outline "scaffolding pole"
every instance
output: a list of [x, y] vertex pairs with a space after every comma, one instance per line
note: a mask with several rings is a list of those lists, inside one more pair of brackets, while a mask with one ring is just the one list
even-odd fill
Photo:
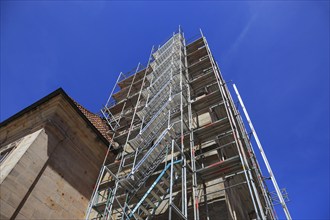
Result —
[[[234, 132], [234, 137], [236, 141], [236, 144], [239, 155], [245, 175], [245, 176], [253, 205], [258, 219], [266, 219], [265, 215], [264, 215], [261, 203], [260, 203], [258, 194], [254, 184], [249, 166], [245, 155], [244, 151], [237, 128], [235, 121], [235, 119], [231, 110], [229, 101], [224, 88], [224, 83], [223, 83], [219, 73], [217, 71], [215, 62], [208, 46], [208, 44], [204, 36], [203, 35], [202, 30], [200, 30], [203, 40], [205, 44], [210, 61], [217, 81], [222, 98], [224, 100], [227, 114], [230, 119], [229, 121], [232, 129]], [[260, 212], [261, 216], [260, 218], [259, 214]]]
[[[257, 159], [256, 161], [256, 156], [252, 146], [252, 144], [249, 137], [244, 125], [241, 115], [238, 110], [237, 108], [234, 108], [235, 113], [237, 116], [238, 123], [242, 132], [245, 141], [248, 148], [248, 153], [249, 151], [251, 161], [261, 190], [265, 201], [267, 206], [266, 205], [266, 210], [270, 210], [270, 215], [271, 219], [276, 219], [276, 216], [274, 212], [274, 208], [272, 203], [270, 197], [267, 192], [267, 185], [265, 185], [264, 180], [262, 177], [263, 176], [261, 171]], [[226, 88], [227, 90], [230, 97], [231, 97], [227, 87]], [[232, 105], [234, 106], [234, 104], [232, 101]], [[217, 63], [217, 68], [219, 68], [218, 65]], [[267, 216], [267, 211], [265, 215]], [[233, 101], [232, 97], [231, 100]]]
[[[195, 146], [194, 142], [193, 125], [192, 111], [191, 100], [191, 95], [190, 86], [188, 82], [186, 86], [187, 88], [188, 106], [188, 110], [189, 130], [189, 142], [191, 162], [192, 174], [192, 190], [193, 204], [194, 216], [194, 220], [199, 220], [199, 211], [197, 187], [198, 187], [197, 182], [196, 166], [195, 153]], [[188, 66], [187, 57], [186, 46], [186, 42], [184, 38], [184, 48], [185, 62], [186, 66]], [[186, 68], [186, 77], [188, 81], [189, 79], [189, 75], [188, 68]]]
[[[105, 164], [107, 160], [110, 150], [113, 144], [113, 139], [116, 135], [116, 130], [120, 125], [120, 121], [127, 102], [127, 100], [124, 104], [119, 117], [118, 121], [116, 121], [117, 126], [114, 128], [111, 127], [111, 123], [106, 116], [105, 112], [102, 109], [101, 111], [111, 128], [114, 133], [111, 141], [108, 147], [105, 157], [103, 161], [101, 170], [100, 172], [90, 200], [87, 210], [86, 216], [86, 220], [87, 220], [92, 210], [92, 207], [94, 203], [97, 196], [97, 192], [106, 168]], [[116, 86], [117, 87], [121, 77], [123, 74], [121, 71], [120, 73], [113, 88], [107, 101], [106, 104], [105, 108], [108, 108], [109, 103], [115, 91]], [[135, 76], [134, 74], [134, 76], [131, 84], [126, 98], [129, 98], [131, 89], [134, 82]], [[135, 75], [136, 74], [140, 67], [140, 63], [138, 63], [138, 65], [135, 71]], [[109, 109], [107, 112], [111, 113]], [[113, 117], [115, 116], [111, 115], [109, 116]]]
[[[134, 120], [139, 103], [139, 102], [143, 88], [148, 69], [150, 68], [149, 66], [154, 48], [154, 46], [152, 46], [152, 47], [148, 62], [144, 75], [143, 80], [139, 94], [137, 103], [134, 109], [133, 118], [132, 118], [127, 137], [122, 153], [120, 163], [120, 165], [116, 176], [118, 176], [120, 174], [122, 166], [123, 166], [124, 158], [124, 156], [126, 152], [127, 143], [129, 139], [131, 131], [133, 126]], [[113, 191], [113, 195], [109, 198], [110, 200], [106, 207], [104, 211], [104, 216], [106, 216], [106, 219], [112, 218], [111, 217], [112, 208], [116, 193], [119, 185], [119, 181], [117, 180], [116, 179], [115, 188]]]
[[263, 159], [264, 162], [273, 184], [279, 198], [281, 205], [288, 220], [292, 220], [291, 216], [288, 209], [283, 197], [272, 170], [267, 158], [260, 141], [252, 123], [248, 113], [242, 100], [237, 88], [235, 84], [233, 84], [233, 87], [237, 96], [246, 118], [256, 142]]
[[[183, 103], [183, 78], [182, 59], [182, 38], [181, 31], [179, 28], [179, 36], [180, 46], [179, 51], [180, 49], [179, 56], [179, 60], [180, 64], [179, 68], [180, 74], [180, 133], [181, 139], [180, 137], [181, 143], [181, 154], [184, 155], [184, 128]], [[187, 202], [187, 190], [186, 171], [187, 162], [185, 157], [183, 158], [182, 175], [182, 205], [181, 210], [184, 216], [187, 218], [188, 213]]]

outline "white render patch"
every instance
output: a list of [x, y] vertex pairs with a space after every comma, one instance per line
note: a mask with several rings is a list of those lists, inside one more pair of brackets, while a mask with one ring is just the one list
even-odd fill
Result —
[[12, 145], [16, 145], [15, 149], [13, 149], [0, 165], [0, 171], [1, 169], [0, 176], [0, 184], [1, 184], [12, 170], [22, 157], [29, 148], [41, 133], [44, 132], [44, 128], [39, 130], [31, 134], [27, 135], [19, 140], [9, 144], [3, 148], [13, 147], [12, 146]]

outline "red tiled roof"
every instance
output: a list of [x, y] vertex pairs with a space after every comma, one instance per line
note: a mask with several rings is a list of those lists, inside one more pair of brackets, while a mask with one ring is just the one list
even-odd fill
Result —
[[99, 116], [93, 113], [88, 110], [71, 98], [72, 100], [79, 109], [87, 118], [102, 135], [105, 138], [110, 142], [111, 138], [111, 136], [106, 132], [109, 131], [109, 127], [106, 121]]

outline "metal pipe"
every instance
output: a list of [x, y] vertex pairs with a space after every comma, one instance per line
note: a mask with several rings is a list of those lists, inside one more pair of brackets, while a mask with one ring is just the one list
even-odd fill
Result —
[[89, 218], [89, 216], [92, 210], [92, 207], [96, 199], [98, 194], [97, 195], [97, 190], [102, 178], [104, 172], [105, 166], [102, 166], [101, 171], [99, 174], [97, 181], [97, 183], [94, 188], [93, 191], [92, 197], [89, 203], [87, 210], [86, 217], [85, 219], [88, 220]]
[[[226, 104], [225, 107], [227, 115], [229, 116], [231, 120], [229, 120], [232, 130], [235, 131], [233, 134], [236, 142], [237, 148], [242, 165], [247, 183], [252, 202], [258, 219], [260, 219], [260, 218], [255, 198], [255, 197], [258, 197], [257, 193], [255, 196], [255, 190], [251, 191], [254, 186], [253, 182], [251, 178], [249, 169], [248, 164], [245, 157], [244, 151], [237, 128], [233, 114], [231, 111], [230, 106], [228, 102], [228, 98], [224, 89], [224, 86], [221, 79], [220, 78], [220, 73], [217, 74], [216, 67], [214, 60], [205, 37], [203, 36], [203, 40], [206, 47], [209, 58], [217, 81], [222, 98]], [[261, 205], [257, 200], [259, 208], [260, 211], [263, 219], [265, 219]], [[202, 32], [200, 33], [203, 35]]]
[[207, 195], [207, 193], [205, 181], [203, 179], [203, 191], [204, 197], [203, 195], [204, 199], [205, 206], [206, 212], [206, 218], [207, 220], [211, 219], [209, 217], [209, 212], [207, 198], [208, 193]]
[[224, 187], [223, 189], [217, 190], [213, 192], [208, 193], [205, 195], [210, 195], [216, 193], [224, 191], [228, 189], [233, 188], [240, 185], [245, 184], [247, 184], [247, 181], [244, 181], [233, 185], [227, 186], [229, 187]]
[[[99, 187], [104, 170], [105, 164], [108, 157], [109, 152], [113, 142], [113, 139], [112, 139], [108, 148], [102, 165], [103, 169], [98, 177], [97, 183], [92, 194], [92, 199], [90, 200], [94, 201], [96, 195]], [[116, 86], [118, 86], [117, 85], [122, 74], [122, 72], [121, 72], [118, 77], [115, 85], [113, 88], [111, 93], [107, 101], [107, 105], [111, 98]], [[122, 115], [122, 114], [126, 105], [126, 101], [120, 113], [120, 118], [118, 119], [118, 123], [116, 122], [119, 126]], [[86, 220], [87, 220], [91, 212], [92, 207], [92, 203], [91, 206], [88, 207], [88, 210], [86, 216]], [[132, 85], [135, 79], [135, 74], [134, 76], [128, 92], [127, 97], [130, 95], [130, 90], [131, 92]], [[140, 66], [140, 64], [139, 62], [135, 72], [136, 74]], [[115, 133], [113, 136], [114, 139], [115, 135]]]
[[[179, 53], [180, 67], [179, 65], [180, 73], [180, 114], [181, 112], [180, 117], [181, 142], [181, 154], [184, 154], [184, 130], [183, 125], [184, 127], [183, 116], [183, 88], [182, 69], [182, 61], [181, 63], [182, 57], [182, 51], [181, 33], [179, 33], [179, 38], [180, 42]], [[186, 173], [186, 164], [187, 162], [185, 157], [183, 158], [182, 175], [182, 212], [187, 219], [187, 192]]]
[[[199, 219], [199, 208], [198, 204], [197, 185], [198, 187], [197, 180], [196, 170], [195, 149], [194, 138], [193, 129], [192, 108], [191, 103], [191, 99], [190, 86], [187, 81], [187, 86], [188, 108], [188, 112], [189, 130], [190, 134], [189, 135], [190, 141], [189, 139], [190, 145], [191, 166], [192, 170], [192, 191], [193, 201], [194, 219], [197, 220]], [[184, 48], [185, 62], [186, 66], [188, 66], [187, 55], [186, 46], [186, 42], [184, 38]], [[186, 76], [188, 82], [189, 80], [188, 69], [186, 69]], [[208, 217], [208, 213], [207, 211], [207, 215]]]
[[106, 106], [108, 106], [108, 104], [116, 87], [122, 74], [122, 73], [121, 71], [118, 77], [114, 87], [113, 86], [112, 92], [111, 92], [109, 97], [106, 103]]
[[170, 189], [169, 206], [169, 220], [171, 220], [172, 214], [172, 202], [173, 180], [173, 169], [174, 153], [174, 142], [175, 142], [172, 138], [171, 153], [171, 163], [170, 180]]
[[[252, 144], [249, 137], [244, 125], [243, 122], [242, 118], [237, 108], [234, 108], [235, 113], [237, 117], [238, 124], [242, 132], [243, 138], [244, 139], [249, 152], [251, 161], [252, 161], [252, 165], [256, 174], [260, 189], [261, 189], [264, 199], [266, 203], [266, 209], [270, 210], [270, 218], [272, 219], [276, 219], [276, 217], [274, 211], [272, 202], [271, 202], [265, 186], [264, 181], [262, 178], [262, 173], [259, 167], [258, 161], [256, 161], [256, 158], [255, 153], [252, 147]], [[234, 105], [233, 101], [231, 105]], [[267, 210], [266, 212], [266, 217], [267, 215]], [[229, 95], [231, 94], [228, 91]]]
[[[122, 165], [123, 165], [123, 159], [126, 151], [126, 147], [128, 146], [127, 142], [128, 142], [133, 125], [136, 113], [139, 103], [143, 88], [145, 81], [146, 76], [148, 71], [151, 60], [152, 55], [154, 48], [154, 46], [152, 46], [148, 62], [144, 75], [137, 101], [136, 108], [135, 106], [134, 111], [132, 119], [127, 137], [121, 157], [121, 159], [119, 167], [117, 174], [117, 176], [120, 174]], [[108, 213], [112, 214], [111, 213], [112, 209], [112, 205], [117, 191], [119, 185], [119, 181], [116, 181], [115, 187], [113, 191], [114, 197], [113, 195], [110, 199], [110, 203], [106, 206], [105, 211], [106, 212], [108, 208]]]
[[[168, 169], [170, 168], [171, 164], [167, 164], [167, 165], [162, 171], [151, 186], [143, 196], [132, 211], [129, 216], [132, 217], [134, 213], [147, 197], [158, 183], [165, 174]], [[178, 160], [173, 162], [173, 165], [178, 163], [182, 161], [180, 160]]]
[[265, 164], [275, 189], [280, 200], [281, 205], [283, 209], [287, 219], [290, 220], [292, 219], [282, 194], [276, 180], [270, 165], [267, 158], [260, 141], [252, 123], [252, 122], [247, 111], [235, 84], [233, 84], [233, 87], [237, 96], [246, 118], [251, 130], [256, 142]]
[[[258, 191], [256, 187], [255, 182], [253, 178], [251, 170], [249, 166], [248, 160], [244, 150], [242, 150], [244, 159], [248, 169], [248, 175], [251, 182], [251, 184], [260, 212], [262, 219], [266, 219], [266, 217], [265, 213], [263, 209], [263, 205], [262, 205], [260, 200]], [[227, 92], [229, 103], [232, 107], [235, 117], [236, 115], [237, 117], [238, 113], [234, 104], [230, 93], [226, 85], [227, 84], [224, 84], [223, 89]], [[244, 136], [244, 130], [240, 125], [239, 120], [237, 120], [238, 124], [238, 125], [241, 130], [242, 135]], [[249, 150], [249, 145], [247, 142], [246, 145], [247, 150]], [[219, 72], [221, 71], [218, 68]], [[236, 123], [234, 122], [235, 123], [235, 127], [236, 127]], [[216, 66], [217, 68], [217, 63]], [[243, 138], [244, 140], [244, 137]]]

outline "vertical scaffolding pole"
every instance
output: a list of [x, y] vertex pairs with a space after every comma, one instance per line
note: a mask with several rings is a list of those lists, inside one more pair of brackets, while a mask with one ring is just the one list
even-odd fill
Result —
[[231, 110], [230, 106], [226, 92], [224, 88], [224, 83], [223, 83], [221, 78], [220, 77], [220, 71], [217, 75], [217, 71], [216, 67], [215, 62], [208, 46], [208, 44], [201, 30], [200, 30], [204, 43], [206, 47], [207, 51], [211, 64], [213, 70], [217, 81], [222, 98], [225, 104], [226, 113], [227, 113], [231, 128], [234, 132], [233, 133], [237, 148], [244, 173], [251, 198], [253, 205], [255, 211], [258, 219], [260, 219], [259, 210], [261, 215], [262, 220], [267, 218], [264, 215], [262, 207], [259, 200], [257, 192], [253, 183], [253, 181], [250, 170], [249, 165], [246, 158], [242, 144], [240, 140], [240, 136], [236, 126], [235, 119]]
[[[140, 99], [145, 82], [145, 80], [148, 70], [150, 67], [150, 65], [152, 54], [154, 50], [154, 46], [152, 46], [152, 47], [148, 62], [144, 75], [143, 79], [139, 93], [136, 105], [134, 109], [133, 117], [132, 118], [128, 133], [127, 138], [123, 147], [123, 151], [121, 157], [120, 164], [117, 173], [116, 177], [117, 176], [120, 174], [121, 170], [124, 160], [123, 161], [125, 154], [127, 145], [134, 122], [135, 117], [138, 107]], [[116, 195], [119, 184], [118, 180], [116, 180], [115, 187], [113, 191], [113, 195], [109, 198], [110, 200], [106, 207], [104, 211], [104, 216], [106, 216], [105, 220], [111, 218], [111, 215], [113, 203]]]
[[186, 159], [183, 155], [184, 155], [184, 128], [183, 105], [183, 82], [182, 63], [182, 37], [181, 30], [179, 27], [179, 45], [180, 43], [179, 52], [179, 61], [180, 81], [180, 124], [181, 130], [180, 134], [181, 146], [181, 152], [182, 156], [183, 156], [182, 176], [182, 212], [187, 219], [187, 191], [186, 172], [186, 163], [187, 163]]
[[204, 203], [206, 211], [206, 220], [210, 220], [209, 213], [208, 204], [207, 193], [207, 189], [206, 189], [207, 187], [204, 180], [203, 181], [203, 191]]
[[248, 113], [243, 102], [235, 84], [233, 84], [233, 87], [237, 96], [246, 118], [256, 142], [261, 154], [273, 184], [280, 201], [281, 205], [283, 209], [287, 219], [290, 220], [292, 219], [282, 194], [276, 180], [269, 163], [262, 146], [257, 134], [251, 121]]
[[122, 73], [121, 71], [116, 81], [115, 85], [112, 90], [108, 99], [106, 103], [106, 105], [107, 107], [115, 90], [116, 86], [117, 86], [122, 74]]
[[[113, 138], [115, 137], [116, 133], [115, 134], [116, 129], [120, 126], [120, 121], [124, 111], [127, 102], [125, 102], [121, 110], [119, 119], [116, 122], [118, 126], [114, 128], [110, 127], [112, 128], [114, 133], [109, 145], [104, 159], [102, 164], [102, 168], [100, 172], [95, 186], [93, 190], [92, 196], [88, 206], [86, 216], [87, 220], [92, 210], [92, 207], [94, 203], [97, 196], [97, 192], [105, 170], [105, 164], [109, 154], [111, 147], [113, 144]], [[121, 71], [120, 73], [113, 88], [107, 101], [105, 107], [107, 108], [112, 96], [115, 92], [115, 88], [117, 87], [121, 77], [123, 74]], [[127, 98], [129, 97], [132, 87], [132, 86], [135, 81], [135, 75], [134, 76], [128, 92], [127, 94]], [[108, 122], [108, 123], [111, 127], [111, 122], [108, 121], [105, 113], [101, 110], [102, 113]], [[135, 71], [135, 74], [137, 73], [140, 67], [140, 61]]]
[[[195, 220], [199, 220], [199, 213], [198, 196], [197, 187], [198, 187], [196, 171], [195, 150], [194, 138], [193, 129], [192, 112], [191, 101], [191, 97], [190, 86], [188, 82], [187, 84], [187, 88], [188, 108], [188, 115], [189, 125], [190, 151], [191, 160], [192, 176], [192, 192], [193, 202], [194, 218]], [[188, 66], [187, 58], [186, 43], [184, 38], [184, 49], [185, 63], [186, 67]], [[186, 70], [186, 77], [189, 83], [189, 76], [188, 69], [187, 67]]]
[[173, 188], [173, 165], [174, 157], [173, 159], [174, 155], [174, 146], [175, 142], [173, 138], [172, 140], [171, 147], [171, 163], [170, 176], [171, 174], [170, 179], [170, 195], [169, 200], [170, 198], [169, 203], [169, 220], [173, 219], [172, 218], [172, 204], [173, 200], [172, 202]]
[[[268, 189], [267, 189], [263, 179], [262, 178], [262, 173], [259, 166], [257, 159], [256, 161], [256, 156], [251, 143], [250, 139], [243, 123], [242, 117], [237, 108], [234, 108], [234, 111], [237, 116], [237, 118], [238, 124], [242, 132], [243, 138], [245, 141], [248, 148], [248, 153], [249, 151], [251, 161], [254, 168], [255, 174], [257, 177], [258, 182], [264, 198], [266, 205], [266, 209], [265, 216], [268, 217], [267, 215], [269, 215], [271, 219], [276, 219], [276, 217], [274, 211], [272, 202], [270, 200], [268, 193], [267, 194]], [[230, 97], [231, 103], [234, 106], [233, 100], [229, 91], [227, 87], [226, 88], [227, 92]], [[217, 68], [219, 69], [217, 62]]]

